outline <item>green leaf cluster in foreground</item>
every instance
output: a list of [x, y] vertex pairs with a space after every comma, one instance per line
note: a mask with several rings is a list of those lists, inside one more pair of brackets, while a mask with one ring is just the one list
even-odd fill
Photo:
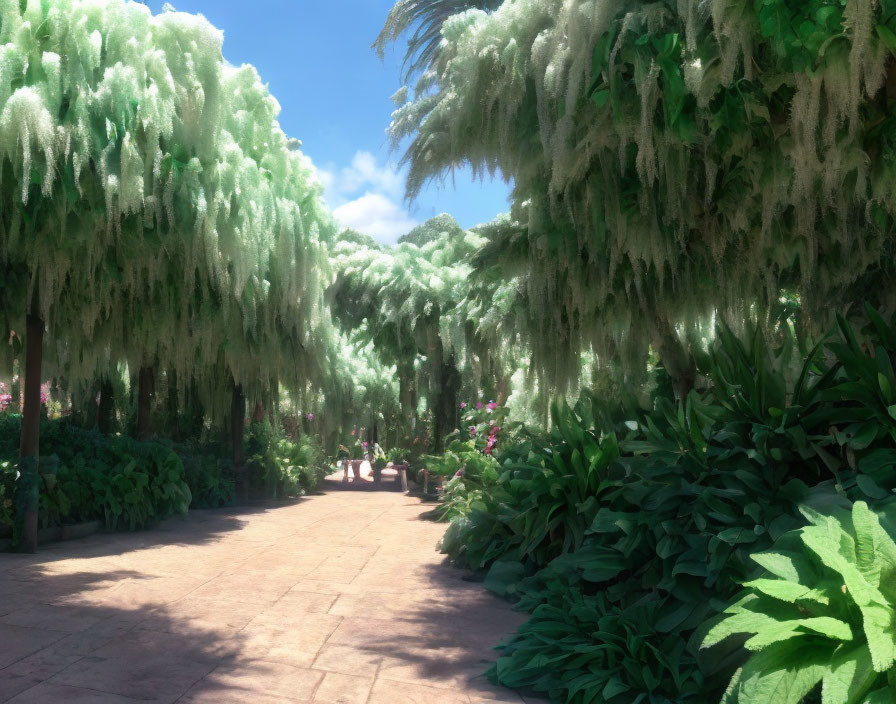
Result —
[[755, 652], [733, 678], [723, 701], [742, 704], [758, 704], [770, 701], [797, 704], [821, 682], [823, 702], [861, 702], [868, 704], [892, 701], [891, 684], [896, 684], [896, 548], [893, 538], [896, 533], [896, 506], [890, 504], [880, 518], [863, 501], [855, 502], [851, 514], [826, 516], [806, 510], [806, 516], [812, 525], [783, 537], [773, 550], [752, 556], [768, 574], [746, 583], [747, 594], [725, 610], [725, 619], [710, 630], [702, 647], [710, 647], [732, 635], [750, 634], [744, 648]]

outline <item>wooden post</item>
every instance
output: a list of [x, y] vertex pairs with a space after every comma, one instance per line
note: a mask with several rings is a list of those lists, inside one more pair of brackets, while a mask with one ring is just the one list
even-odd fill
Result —
[[20, 442], [20, 473], [18, 491], [20, 495], [18, 504], [22, 514], [22, 525], [23, 549], [28, 552], [35, 552], [37, 547], [38, 510], [38, 481], [39, 441], [41, 402], [40, 395], [44, 322], [40, 315], [38, 291], [34, 290], [30, 310], [26, 318], [26, 349], [25, 353], [23, 418]]
[[152, 399], [154, 392], [154, 369], [150, 366], [141, 366], [139, 373], [138, 384], [137, 433], [137, 439], [141, 441], [146, 441], [150, 439], [151, 431], [151, 421]]
[[407, 472], [407, 465], [403, 463], [398, 467], [398, 479], [400, 483], [401, 491], [404, 493], [408, 493], [409, 489], [408, 485]]

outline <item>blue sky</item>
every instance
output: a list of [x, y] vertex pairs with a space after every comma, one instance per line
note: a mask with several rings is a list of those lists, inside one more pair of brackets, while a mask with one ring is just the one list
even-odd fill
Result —
[[[298, 0], [172, 0], [175, 9], [203, 14], [225, 34], [224, 55], [233, 64], [254, 63], [283, 108], [279, 119], [286, 133], [303, 141], [303, 151], [313, 159], [327, 185], [327, 201], [341, 223], [367, 233], [389, 243], [421, 221], [445, 211], [453, 215], [464, 228], [483, 222], [506, 210], [509, 187], [501, 181], [481, 183], [468, 172], [457, 172], [453, 183], [430, 187], [411, 205], [404, 203], [404, 176], [395, 166], [401, 154], [390, 155], [386, 131], [393, 106], [389, 98], [400, 87], [399, 72], [401, 52], [390, 51], [383, 63], [370, 48], [392, 4], [391, 0], [349, 0], [317, 2]], [[148, 0], [153, 13], [160, 11], [165, 0]]]

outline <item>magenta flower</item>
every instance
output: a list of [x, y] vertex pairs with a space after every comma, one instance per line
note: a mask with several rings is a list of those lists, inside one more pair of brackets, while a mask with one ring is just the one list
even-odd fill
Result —
[[493, 410], [497, 409], [498, 406], [493, 400], [488, 403], [487, 407], [489, 411], [493, 411]]
[[470, 436], [471, 437], [475, 438], [477, 434], [477, 431], [475, 426], [469, 426], [469, 430]]
[[461, 402], [459, 405], [460, 409], [464, 409], [467, 407], [467, 403], [465, 402]]
[[314, 418], [314, 414], [312, 413], [308, 413], [306, 416], [307, 420], [312, 421]]
[[464, 476], [464, 468], [461, 468], [455, 473], [454, 478], [459, 478]]
[[484, 405], [480, 402], [477, 402], [475, 406], [476, 410], [481, 410], [483, 406]]

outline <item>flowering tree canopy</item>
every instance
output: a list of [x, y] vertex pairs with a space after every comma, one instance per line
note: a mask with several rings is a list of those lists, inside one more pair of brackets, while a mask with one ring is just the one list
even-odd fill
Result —
[[532, 309], [532, 337], [573, 348], [588, 344], [606, 352], [652, 345], [673, 361], [678, 328], [716, 312], [738, 314], [775, 304], [782, 290], [798, 290], [810, 313], [818, 317], [834, 303], [892, 296], [886, 277], [893, 247], [894, 199], [894, 128], [896, 13], [892, 2], [788, 3], [782, 0], [751, 4], [626, 0], [513, 0], [490, 12], [473, 9], [444, 20], [438, 53], [421, 75], [411, 100], [396, 111], [391, 130], [397, 144], [410, 136], [408, 195], [415, 196], [425, 181], [468, 162], [480, 171], [502, 172], [515, 186], [514, 216], [523, 235], [515, 245]]
[[359, 244], [357, 237], [351, 234], [337, 243], [333, 253], [337, 279], [330, 291], [335, 313], [346, 328], [362, 330], [364, 339], [369, 340], [387, 363], [396, 365], [402, 387], [401, 400], [405, 408], [416, 408], [414, 389], [418, 388], [417, 369], [425, 370], [419, 385], [436, 417], [437, 439], [456, 428], [457, 394], [466, 377], [473, 377], [472, 386], [476, 387], [484, 377], [495, 373], [490, 356], [492, 349], [478, 332], [477, 319], [468, 317], [476, 311], [468, 299], [471, 269], [469, 259], [487, 241], [474, 231], [464, 232], [450, 216], [442, 215], [430, 220], [401, 238], [394, 248]]
[[69, 381], [90, 380], [111, 363], [126, 357], [135, 368], [149, 363], [182, 372], [181, 379], [210, 375], [204, 386], [211, 392], [223, 369], [241, 384], [264, 385], [271, 376], [306, 377], [310, 358], [322, 343], [312, 333], [323, 309], [322, 290], [329, 277], [324, 246], [333, 231], [313, 168], [275, 121], [280, 108], [251, 66], [231, 67], [221, 57], [222, 34], [201, 17], [171, 11], [153, 16], [145, 6], [114, 0], [55, 0], [41, 3], [6, 3], [0, 21], [0, 158], [2, 162], [0, 253], [17, 285], [4, 287], [0, 308], [10, 329], [22, 330], [27, 298], [38, 291], [41, 316], [51, 333], [49, 362], [61, 365]]

